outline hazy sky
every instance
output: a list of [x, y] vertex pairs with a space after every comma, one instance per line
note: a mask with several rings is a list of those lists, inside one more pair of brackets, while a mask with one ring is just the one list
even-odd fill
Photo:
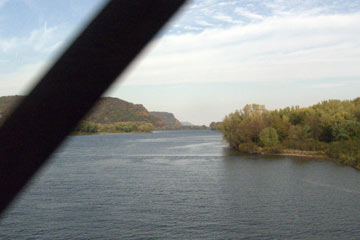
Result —
[[[250, 103], [265, 104], [268, 110], [293, 105], [308, 106], [325, 99], [350, 99], [360, 96], [360, 0], [263, 0], [194, 0], [168, 25], [166, 30], [151, 44], [126, 74], [113, 87], [106, 95], [118, 97], [131, 102], [143, 104], [148, 110], [165, 111], [173, 112], [179, 120], [202, 124], [222, 120], [225, 115]], [[0, 0], [0, 95], [13, 95], [26, 93], [36, 77], [41, 74], [64, 49], [75, 35], [105, 1], [99, 0]]]

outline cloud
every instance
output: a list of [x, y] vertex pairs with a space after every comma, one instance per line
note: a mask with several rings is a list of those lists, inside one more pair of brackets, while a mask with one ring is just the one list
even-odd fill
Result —
[[48, 27], [46, 21], [42, 27], [33, 30], [26, 36], [22, 37], [0, 38], [0, 51], [6, 53], [10, 51], [24, 49], [26, 52], [30, 49], [36, 53], [47, 53], [54, 52], [63, 42], [64, 37], [61, 33], [60, 29], [54, 26], [52, 27]]
[[214, 19], [229, 23], [234, 24], [238, 24], [243, 22], [235, 20], [230, 16], [219, 13], [214, 16], [213, 17]]
[[258, 14], [256, 14], [245, 9], [245, 8], [238, 7], [236, 8], [235, 8], [234, 12], [237, 14], [242, 16], [246, 18], [258, 20], [262, 20], [264, 17]]
[[199, 31], [197, 30], [202, 30], [202, 28], [191, 26], [184, 26], [184, 29], [187, 30], [194, 30]]
[[196, 20], [195, 23], [199, 25], [207, 27], [211, 27], [216, 26], [214, 24], [207, 22], [209, 21], [201, 20]]
[[222, 82], [289, 81], [334, 78], [360, 76], [359, 66], [360, 62], [360, 13], [340, 14], [314, 16], [300, 15], [264, 18], [263, 21], [242, 25], [235, 26], [225, 29], [208, 29], [198, 33], [188, 33], [180, 35], [167, 35], [151, 44], [155, 48], [149, 48], [148, 52], [141, 61], [137, 61], [133, 70], [127, 75], [125, 84], [169, 84], [189, 82]]
[[24, 39], [24, 44], [27, 45], [31, 45], [34, 51], [44, 53], [53, 52], [56, 48], [58, 46], [62, 43], [62, 40], [58, 40], [57, 35], [58, 28], [56, 27], [48, 27], [46, 21], [43, 26], [41, 28], [33, 30], [28, 38]]
[[234, 5], [238, 3], [237, 1], [232, 1], [228, 2], [222, 2], [218, 3], [218, 6], [225, 6]]
[[10, 37], [12, 38], [2, 39], [0, 37], [0, 51], [4, 52], [4, 53], [8, 52], [8, 51], [13, 49], [18, 45], [19, 39], [14, 37]]

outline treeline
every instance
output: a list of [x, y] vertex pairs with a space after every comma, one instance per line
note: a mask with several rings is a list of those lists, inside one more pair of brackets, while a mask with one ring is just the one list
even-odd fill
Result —
[[224, 137], [231, 147], [240, 151], [252, 153], [280, 153], [285, 150], [292, 149], [307, 151], [316, 151], [340, 162], [360, 169], [360, 97], [350, 101], [331, 100], [322, 102], [307, 108], [293, 107], [288, 107], [283, 109], [271, 111], [267, 110], [263, 105], [254, 104], [245, 106], [242, 110], [232, 113], [225, 117], [224, 121], [220, 127]]
[[211, 130], [221, 130], [222, 128], [222, 124], [224, 123], [220, 122], [211, 122], [209, 126]]
[[210, 129], [205, 125], [196, 125], [186, 126], [183, 125], [179, 126], [165, 126], [160, 128], [156, 128], [156, 130], [205, 130]]
[[119, 122], [111, 124], [103, 124], [95, 123], [87, 121], [83, 121], [74, 129], [74, 134], [86, 134], [107, 133], [122, 133], [139, 132], [148, 133], [146, 132], [151, 132], [154, 130], [154, 126], [150, 123], [142, 122]]

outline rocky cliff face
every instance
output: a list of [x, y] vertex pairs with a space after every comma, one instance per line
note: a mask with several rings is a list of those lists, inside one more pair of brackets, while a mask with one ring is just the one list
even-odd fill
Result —
[[182, 125], [179, 120], [175, 118], [174, 114], [166, 112], [157, 112], [153, 111], [149, 113], [151, 114], [151, 115], [163, 121], [164, 123], [164, 127], [167, 128], [178, 128], [182, 127]]

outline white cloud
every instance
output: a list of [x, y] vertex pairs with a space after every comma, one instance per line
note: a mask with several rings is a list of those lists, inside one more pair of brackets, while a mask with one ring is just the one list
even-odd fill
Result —
[[199, 33], [187, 34], [172, 36], [166, 36], [154, 43], [155, 47], [142, 60], [135, 64], [136, 68], [128, 76], [125, 84], [168, 84], [184, 82], [204, 82], [279, 81], [305, 80], [343, 77], [360, 76], [360, 17], [360, 13], [345, 15], [331, 15], [311, 16], [301, 15], [266, 18], [260, 22], [223, 29], [209, 29]]
[[40, 53], [49, 53], [55, 51], [63, 42], [64, 37], [58, 27], [48, 27], [46, 23], [40, 28], [30, 31], [29, 35], [22, 37], [0, 38], [0, 51], [6, 53], [15, 49], [19, 50], [20, 49], [25, 49], [26, 51], [30, 49], [35, 52]]
[[31, 45], [34, 50], [38, 52], [45, 52], [45, 53], [54, 51], [56, 48], [62, 41], [57, 39], [56, 33], [57, 29], [56, 27], [51, 27], [49, 28], [46, 22], [41, 28], [33, 30], [28, 38], [24, 39], [24, 44], [27, 45]]
[[196, 20], [195, 23], [199, 25], [207, 27], [211, 27], [215, 26], [215, 25], [204, 20]]
[[234, 12], [237, 14], [250, 19], [261, 20], [264, 18], [264, 17], [260, 15], [249, 11], [244, 8], [238, 7], [236, 8], [235, 8]]
[[228, 2], [222, 2], [218, 3], [218, 6], [223, 6], [234, 5], [238, 3], [237, 1], [232, 1]]
[[184, 26], [184, 29], [187, 30], [202, 30], [202, 28], [191, 26]]
[[6, 39], [1, 39], [0, 37], [0, 51], [4, 52], [5, 53], [14, 48], [18, 45], [19, 39], [14, 37]]
[[214, 16], [213, 17], [214, 19], [229, 23], [236, 24], [243, 23], [240, 21], [235, 20], [230, 16], [219, 13]]

